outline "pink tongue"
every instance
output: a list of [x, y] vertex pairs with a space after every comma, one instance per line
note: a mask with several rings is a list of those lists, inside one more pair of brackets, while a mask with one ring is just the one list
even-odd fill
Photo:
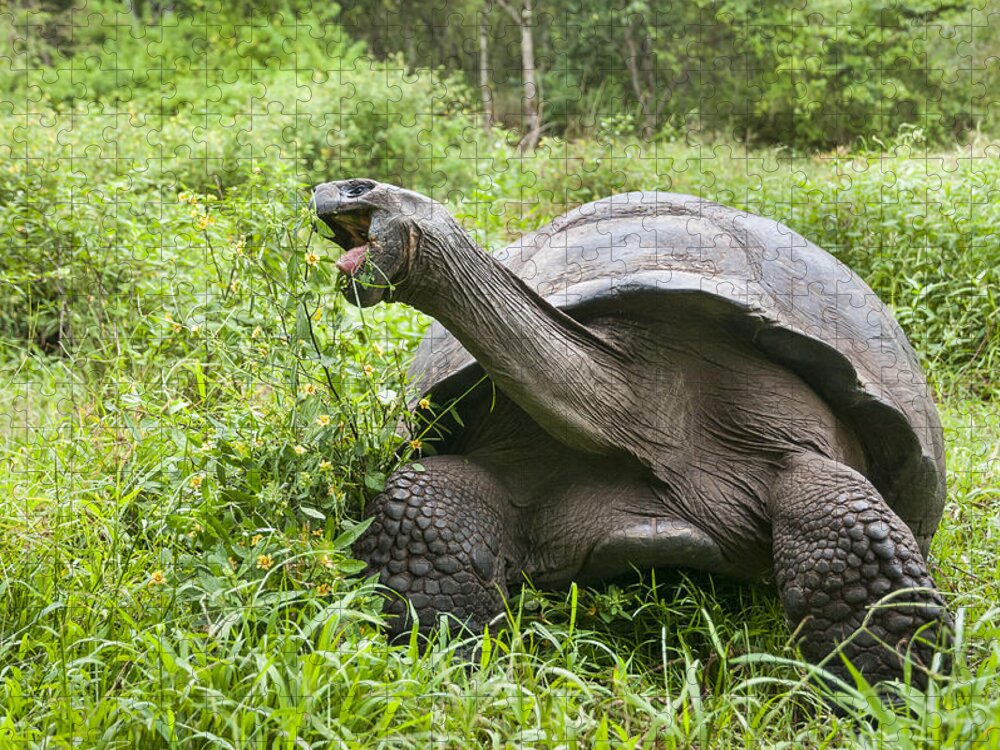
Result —
[[366, 258], [368, 248], [367, 244], [346, 251], [336, 262], [336, 267], [343, 273], [352, 276], [357, 272], [364, 263]]

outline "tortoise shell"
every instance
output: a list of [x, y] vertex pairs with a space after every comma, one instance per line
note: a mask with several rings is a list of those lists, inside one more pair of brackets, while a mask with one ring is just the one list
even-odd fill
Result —
[[[656, 326], [657, 313], [678, 305], [701, 310], [749, 339], [767, 358], [790, 369], [814, 389], [858, 436], [869, 460], [868, 478], [913, 531], [925, 554], [941, 516], [945, 495], [945, 462], [942, 429], [932, 395], [915, 354], [895, 319], [869, 286], [841, 262], [781, 223], [695, 197], [662, 192], [629, 192], [582, 205], [493, 255], [543, 298], [581, 323], [608, 313], [639, 314]], [[473, 358], [448, 331], [435, 321], [419, 345], [409, 374], [422, 392], [440, 402], [464, 392], [483, 373]]]

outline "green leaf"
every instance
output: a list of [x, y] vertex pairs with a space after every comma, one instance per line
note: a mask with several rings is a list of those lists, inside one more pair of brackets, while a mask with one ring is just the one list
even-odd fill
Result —
[[369, 526], [374, 518], [368, 518], [361, 522], [349, 524], [345, 522], [345, 530], [335, 538], [332, 543], [334, 548], [340, 550], [345, 550], [350, 548], [351, 546]]
[[485, 670], [489, 664], [492, 653], [492, 640], [490, 634], [488, 623], [484, 628], [483, 638], [481, 643], [480, 662], [479, 666], [481, 670]]
[[368, 488], [376, 492], [380, 492], [384, 489], [386, 478], [385, 472], [371, 471], [365, 475], [364, 482]]
[[299, 303], [297, 307], [296, 316], [295, 337], [296, 341], [301, 340], [310, 340], [310, 322], [308, 312], [303, 304]]
[[298, 280], [298, 274], [299, 260], [298, 253], [292, 252], [289, 257], [286, 266], [286, 283], [290, 286], [294, 286]]
[[223, 500], [230, 502], [241, 503], [250, 503], [255, 497], [249, 493], [242, 490], [237, 490], [230, 488], [226, 488], [219, 493]]

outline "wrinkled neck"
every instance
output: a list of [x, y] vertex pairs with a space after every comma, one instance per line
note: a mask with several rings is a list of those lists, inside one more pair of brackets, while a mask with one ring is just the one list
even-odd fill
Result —
[[437, 319], [463, 344], [495, 382], [511, 398], [553, 436], [572, 447], [595, 452], [604, 451], [613, 437], [604, 433], [592, 416], [594, 392], [612, 385], [604, 382], [619, 371], [620, 363], [612, 346], [541, 298], [527, 283], [478, 247], [468, 234], [452, 222], [445, 232], [426, 233], [407, 280], [394, 298], [408, 303]]
[[453, 223], [447, 230], [425, 235], [406, 289], [395, 298], [417, 308], [438, 320], [485, 366], [481, 354], [488, 360], [496, 356], [498, 349], [521, 348], [537, 354], [548, 353], [558, 359], [558, 354], [581, 346], [602, 348], [606, 345], [590, 331], [545, 301], [531, 286], [477, 245], [461, 227]]
[[468, 233], [450, 219], [447, 224], [420, 232], [419, 250], [414, 256], [405, 281], [393, 295], [394, 299], [411, 305], [438, 320], [451, 330], [450, 322], [460, 323], [467, 314], [475, 314], [474, 308], [484, 294], [502, 294], [510, 291], [508, 280], [502, 276], [510, 273], [478, 246]]

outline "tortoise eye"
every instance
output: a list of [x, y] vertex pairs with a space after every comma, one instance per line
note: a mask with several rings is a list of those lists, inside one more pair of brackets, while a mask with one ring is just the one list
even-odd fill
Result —
[[352, 199], [364, 194], [372, 189], [372, 185], [363, 183], [356, 183], [341, 191], [344, 197]]

